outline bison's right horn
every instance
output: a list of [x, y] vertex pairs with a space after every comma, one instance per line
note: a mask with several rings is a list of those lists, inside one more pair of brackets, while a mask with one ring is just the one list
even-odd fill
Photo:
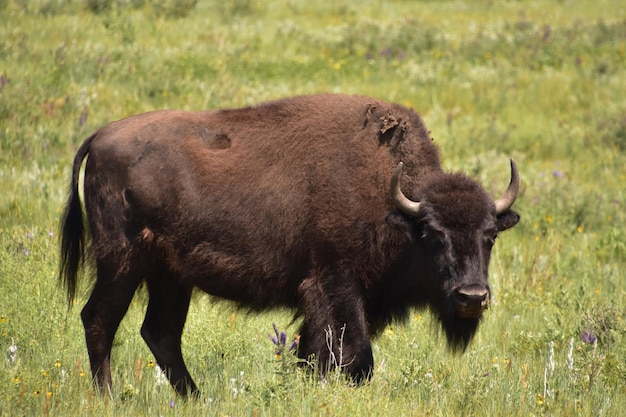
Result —
[[516, 164], [513, 159], [510, 160], [511, 166], [511, 178], [509, 186], [504, 195], [500, 198], [495, 201], [496, 215], [501, 214], [507, 210], [512, 206], [516, 199], [518, 195], [519, 191], [520, 182], [518, 170]]
[[393, 172], [390, 185], [390, 191], [395, 206], [403, 213], [409, 216], [415, 217], [418, 214], [420, 206], [420, 202], [413, 201], [406, 197], [401, 190], [399, 182], [403, 167], [403, 163], [399, 161], [399, 163]]

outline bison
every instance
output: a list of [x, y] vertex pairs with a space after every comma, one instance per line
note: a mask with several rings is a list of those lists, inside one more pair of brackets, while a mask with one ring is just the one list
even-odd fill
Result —
[[[365, 97], [338, 95], [315, 95], [283, 99], [245, 108], [196, 112], [167, 110], [139, 114], [107, 125], [86, 139], [74, 158], [69, 198], [62, 219], [60, 276], [70, 301], [75, 297], [79, 270], [87, 257], [95, 263], [96, 279], [90, 296], [81, 313], [94, 383], [103, 390], [111, 389], [110, 354], [116, 331], [138, 286], [145, 281], [149, 301], [140, 333], [176, 391], [183, 396], [198, 392], [181, 354], [181, 337], [194, 287], [253, 311], [282, 307], [292, 308], [302, 321], [298, 357], [309, 360], [313, 357], [322, 371], [336, 365], [341, 354], [342, 369], [357, 382], [372, 376], [373, 362], [371, 340], [392, 321], [406, 319], [411, 308], [429, 308], [439, 320], [451, 349], [464, 350], [474, 335], [491, 296], [487, 273], [490, 255], [498, 233], [514, 226], [520, 218], [511, 208], [519, 192], [519, 174], [512, 159], [509, 189], [494, 202], [477, 182], [461, 174], [442, 171], [438, 150], [419, 115], [409, 108]], [[79, 195], [79, 175], [85, 158], [83, 193], [86, 224]]]

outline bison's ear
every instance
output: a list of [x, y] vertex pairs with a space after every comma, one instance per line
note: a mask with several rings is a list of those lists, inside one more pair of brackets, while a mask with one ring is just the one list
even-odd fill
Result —
[[513, 227], [518, 223], [520, 219], [520, 215], [516, 212], [512, 210], [508, 210], [503, 213], [497, 216], [497, 227], [498, 231], [503, 231]]

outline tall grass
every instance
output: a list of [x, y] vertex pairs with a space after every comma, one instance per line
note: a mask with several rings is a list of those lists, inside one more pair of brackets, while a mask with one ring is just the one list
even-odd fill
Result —
[[[626, 257], [626, 220], [624, 212], [626, 173], [626, 7], [614, 1], [506, 2], [476, 1], [308, 1], [292, 0], [158, 1], [0, 0], [0, 333], [0, 415], [464, 415], [620, 415], [626, 407], [625, 273]], [[442, 152], [445, 167], [471, 173], [495, 196], [506, 187], [508, 157], [517, 159], [524, 183], [517, 204], [523, 222], [498, 240], [490, 269], [495, 300], [473, 344], [463, 356], [450, 354], [428, 313], [416, 311], [407, 323], [390, 326], [374, 344], [375, 376], [369, 386], [353, 388], [338, 374], [321, 381], [291, 364], [288, 353], [277, 359], [269, 336], [273, 322], [292, 335], [297, 326], [286, 311], [249, 315], [199, 293], [194, 296], [183, 340], [185, 359], [203, 394], [198, 401], [181, 402], [163, 380], [138, 332], [145, 308], [145, 295], [140, 290], [119, 330], [113, 351], [114, 396], [110, 401], [93, 393], [78, 312], [88, 296], [89, 282], [86, 278], [73, 309], [67, 311], [63, 291], [57, 284], [57, 224], [68, 183], [70, 163], [78, 143], [101, 125], [134, 113], [163, 108], [197, 109], [240, 106], [278, 97], [323, 91], [365, 94], [415, 107], [423, 116]]]

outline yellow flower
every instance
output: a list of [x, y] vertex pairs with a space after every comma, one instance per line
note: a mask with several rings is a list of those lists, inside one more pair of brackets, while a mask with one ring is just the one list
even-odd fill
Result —
[[41, 372], [42, 376], [47, 377], [48, 375], [47, 371], [46, 370], [42, 370]]
[[55, 367], [60, 368], [61, 366], [61, 361], [57, 359], [54, 365]]
[[584, 232], [583, 231], [583, 226], [581, 225], [577, 228], [577, 232], [580, 233]]
[[6, 324], [6, 318], [3, 314], [1, 317], [0, 315], [0, 322], [4, 324], [5, 322]]
[[16, 384], [20, 382], [20, 380], [18, 376], [15, 376], [13, 379], [14, 383]]
[[155, 367], [155, 363], [151, 360], [149, 361], [147, 366], [150, 367]]
[[542, 394], [538, 394], [537, 401], [537, 402], [539, 405], [543, 405], [544, 403], [544, 399]]
[[52, 391], [48, 391], [47, 393], [46, 391], [46, 398], [49, 399], [53, 396], [53, 392]]

